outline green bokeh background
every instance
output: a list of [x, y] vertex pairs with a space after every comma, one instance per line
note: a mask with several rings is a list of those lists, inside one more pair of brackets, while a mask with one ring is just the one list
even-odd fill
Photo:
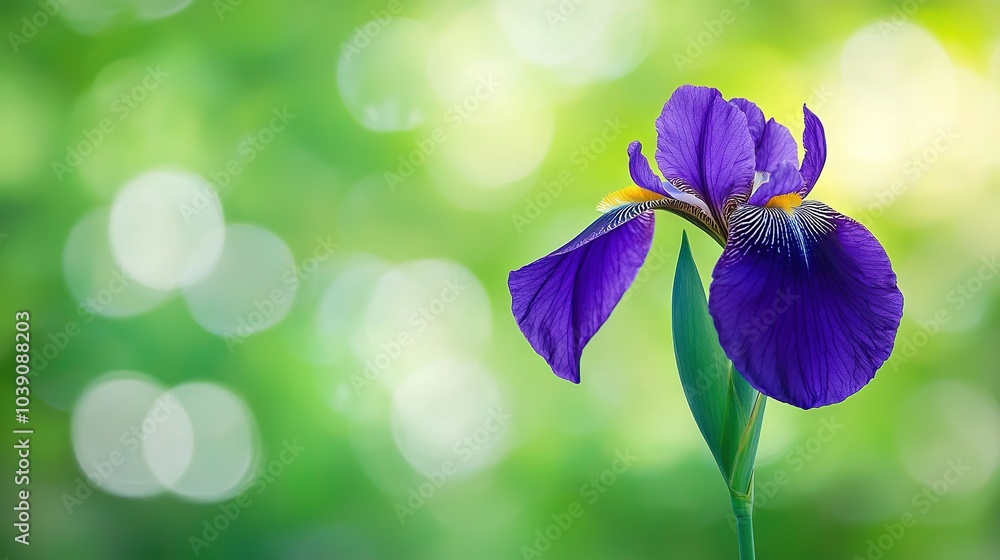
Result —
[[[506, 273], [560, 245], [590, 222], [600, 196], [629, 184], [624, 148], [634, 138], [654, 147], [653, 121], [672, 90], [685, 82], [719, 87], [727, 97], [747, 96], [799, 134], [804, 100], [823, 118], [831, 145], [827, 170], [812, 195], [867, 224], [887, 247], [907, 300], [896, 352], [870, 386], [842, 404], [808, 412], [771, 402], [763, 424], [755, 520], [759, 558], [803, 559], [897, 558], [986, 560], [1000, 557], [1000, 344], [999, 284], [984, 264], [999, 255], [1000, 5], [988, 0], [951, 2], [713, 2], [479, 1], [226, 3], [197, 0], [176, 13], [159, 18], [155, 3], [71, 0], [24, 42], [11, 40], [42, 7], [32, 2], [4, 2], [0, 12], [0, 254], [4, 328], [12, 339], [14, 310], [30, 310], [37, 350], [75, 322], [80, 330], [32, 379], [32, 545], [13, 544], [13, 449], [4, 444], [4, 552], [12, 558], [194, 558], [190, 538], [221, 513], [219, 503], [198, 503], [167, 493], [134, 500], [98, 490], [74, 509], [64, 503], [83, 475], [70, 437], [73, 405], [93, 381], [107, 372], [133, 369], [170, 386], [190, 381], [218, 382], [245, 401], [260, 434], [258, 464], [267, 465], [293, 440], [305, 449], [199, 554], [199, 558], [518, 559], [575, 502], [584, 512], [542, 552], [541, 558], [736, 558], [725, 488], [684, 402], [670, 346], [669, 289], [683, 227], [707, 284], [719, 248], [672, 215], [660, 214], [654, 249], [639, 280], [584, 354], [581, 386], [556, 379], [523, 339], [510, 316]], [[223, 190], [225, 222], [257, 224], [282, 238], [299, 264], [313, 254], [319, 238], [333, 238], [338, 248], [301, 284], [285, 320], [234, 348], [197, 325], [179, 293], [135, 317], [84, 319], [70, 290], [62, 255], [72, 227], [89, 211], [108, 206], [129, 179], [156, 167], [180, 168], [210, 178], [282, 107], [296, 116]], [[350, 337], [389, 342], [406, 329], [379, 325], [376, 277], [343, 287], [339, 335], [317, 331], [323, 293], [365, 259], [381, 272], [420, 259], [467, 270], [485, 306], [461, 296], [437, 316], [442, 320], [371, 384], [357, 382], [371, 359]], [[401, 523], [396, 507], [426, 480], [404, 453], [427, 425], [438, 439], [460, 419], [480, 427], [496, 404], [511, 417], [476, 456]], [[437, 400], [416, 419], [398, 411], [398, 388], [415, 376], [454, 384], [420, 386]], [[52, 168], [105, 117], [117, 125], [78, 166], [61, 175]], [[160, 67], [168, 76], [120, 121], [112, 101], [141, 82], [147, 67]], [[585, 486], [614, 465], [619, 452], [637, 458], [591, 503]], [[430, 138], [434, 149], [401, 184], [387, 177]], [[4, 424], [13, 427], [13, 371], [3, 384]], [[489, 387], [484, 396], [463, 394], [465, 369]], [[403, 292], [391, 300], [415, 311], [429, 302]], [[956, 460], [969, 469], [954, 485], [940, 483]], [[936, 483], [945, 492], [926, 508], [917, 496]], [[358, 41], [372, 17], [385, 21], [369, 39]], [[483, 77], [497, 79], [496, 91], [475, 96]], [[916, 521], [898, 535], [894, 527], [908, 511]], [[0, 348], [5, 364], [13, 364], [13, 342]], [[338, 84], [338, 65], [351, 68]]]

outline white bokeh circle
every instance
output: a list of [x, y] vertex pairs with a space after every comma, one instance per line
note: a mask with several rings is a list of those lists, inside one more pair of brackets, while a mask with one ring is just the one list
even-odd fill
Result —
[[109, 213], [108, 208], [98, 208], [83, 216], [71, 230], [64, 247], [62, 260], [64, 275], [71, 294], [82, 307], [96, 314], [111, 317], [124, 317], [136, 315], [154, 308], [170, 296], [170, 292], [151, 288], [140, 283], [125, 273], [113, 258], [108, 241]]
[[511, 412], [504, 403], [500, 389], [491, 372], [475, 360], [461, 359], [450, 359], [429, 364], [410, 373], [393, 391], [391, 406], [392, 431], [397, 448], [414, 469], [425, 475], [454, 473], [455, 475], [475, 472], [498, 461], [506, 449], [507, 439], [511, 426]]
[[283, 240], [268, 230], [249, 224], [233, 224], [225, 227], [225, 243], [217, 263], [209, 274], [184, 290], [184, 300], [195, 321], [206, 330], [218, 335], [243, 338], [277, 324], [286, 316], [292, 305], [298, 284], [293, 254]]
[[102, 376], [86, 389], [74, 407], [71, 422], [71, 434], [75, 456], [80, 467], [89, 480], [89, 484], [109, 493], [125, 497], [142, 497], [154, 495], [162, 491], [163, 487], [150, 470], [144, 458], [142, 447], [147, 438], [156, 431], [162, 423], [149, 414], [159, 405], [170, 407], [163, 400], [163, 386], [147, 376], [135, 372], [119, 371]]
[[132, 19], [155, 20], [170, 16], [182, 10], [191, 4], [194, 0], [74, 0], [67, 2], [59, 2], [59, 15], [63, 17], [69, 26], [79, 33], [88, 34], [97, 33], [118, 22], [128, 21]]
[[111, 208], [109, 231], [112, 253], [118, 265], [128, 274], [147, 286], [163, 290], [186, 286], [198, 280], [211, 270], [222, 251], [224, 236], [224, 225], [222, 207], [215, 193], [204, 179], [195, 174], [173, 170], [157, 170], [144, 173], [132, 179], [116, 194]]
[[648, 0], [595, 0], [551, 3], [528, 0], [502, 0], [497, 2], [497, 18], [512, 48], [524, 59], [533, 63], [553, 68], [562, 81], [574, 84], [617, 78], [628, 73], [642, 61], [651, 49], [656, 32], [651, 23]]
[[477, 356], [488, 347], [492, 331], [491, 309], [487, 293], [475, 275], [458, 263], [448, 260], [426, 259], [397, 265], [381, 276], [375, 284], [363, 317], [351, 341], [358, 359], [364, 366], [367, 378], [376, 380], [382, 385], [391, 386], [402, 372], [431, 362], [456, 355]]
[[391, 17], [387, 21], [372, 20], [357, 26], [342, 44], [336, 72], [337, 87], [344, 105], [355, 120], [364, 127], [377, 132], [409, 130], [421, 124], [427, 117], [429, 101], [426, 94], [423, 60], [424, 46], [430, 43], [433, 34], [424, 24], [405, 17]]
[[907, 473], [917, 482], [928, 486], [940, 483], [945, 473], [955, 465], [968, 467], [968, 472], [954, 473], [962, 476], [951, 488], [958, 494], [976, 493], [992, 480], [1000, 464], [1000, 405], [987, 389], [960, 381], [946, 380], [933, 383], [915, 390], [896, 419], [900, 454]]
[[170, 491], [190, 500], [204, 502], [222, 501], [241, 492], [250, 478], [257, 462], [259, 445], [257, 427], [252, 413], [242, 399], [227, 389], [212, 383], [194, 382], [180, 385], [167, 392], [183, 406], [191, 426], [191, 448], [190, 459], [183, 470], [178, 470], [168, 463], [157, 472], [167, 475], [161, 481]]

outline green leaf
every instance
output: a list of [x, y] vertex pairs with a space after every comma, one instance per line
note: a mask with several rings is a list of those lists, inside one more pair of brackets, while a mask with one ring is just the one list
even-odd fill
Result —
[[[728, 479], [731, 491], [749, 495], [752, 484], [755, 460], [766, 401], [765, 396], [757, 392], [750, 415], [744, 424], [740, 438], [734, 452], [733, 470]], [[734, 377], [746, 384], [741, 375], [734, 371]]]
[[692, 256], [685, 231], [683, 238], [675, 274], [672, 298], [673, 341], [677, 366], [686, 398], [696, 422], [731, 490], [739, 492], [749, 492], [765, 401], [765, 397], [751, 387], [735, 369], [720, 345], [708, 308], [705, 291]]

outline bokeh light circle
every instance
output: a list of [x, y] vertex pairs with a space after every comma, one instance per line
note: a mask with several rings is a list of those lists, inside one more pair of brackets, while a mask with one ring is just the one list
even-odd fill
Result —
[[142, 445], [142, 454], [149, 470], [159, 483], [165, 487], [175, 484], [190, 466], [194, 450], [194, 437], [191, 419], [184, 407], [170, 391], [163, 393], [147, 413], [147, 417], [154, 419], [157, 424], [156, 429], [149, 432]]
[[160, 19], [174, 14], [182, 10], [192, 3], [194, 0], [135, 0], [135, 9], [136, 13], [140, 18], [150, 20]]
[[847, 40], [841, 54], [841, 72], [844, 84], [852, 94], [874, 101], [879, 101], [888, 109], [915, 117], [914, 126], [926, 124], [924, 119], [936, 117], [935, 111], [950, 110], [955, 99], [954, 68], [945, 50], [933, 35], [919, 26], [907, 23], [888, 31], [882, 25], [875, 23], [862, 28]]
[[160, 480], [169, 490], [187, 499], [204, 502], [219, 501], [232, 497], [242, 491], [251, 476], [258, 459], [259, 444], [257, 427], [252, 413], [242, 399], [227, 389], [213, 383], [195, 382], [181, 385], [170, 390], [168, 394], [181, 404], [190, 420], [192, 448], [189, 463], [182, 473], [170, 472], [170, 479]]
[[602, 79], [614, 79], [634, 69], [648, 53], [652, 45], [654, 30], [649, 24], [649, 6], [646, 0], [594, 0], [551, 3], [528, 0], [503, 0], [497, 2], [497, 17], [511, 47], [524, 59], [537, 64], [553, 67], [564, 82], [580, 84]]
[[498, 19], [512, 46], [520, 56], [537, 64], [554, 65], [567, 62], [583, 55], [608, 26], [608, 10], [610, 3], [602, 1], [584, 2], [564, 2], [565, 6], [528, 0], [508, 0], [497, 2]]
[[169, 297], [169, 292], [150, 288], [136, 281], [125, 273], [114, 260], [109, 243], [109, 211], [105, 208], [98, 208], [83, 216], [71, 230], [63, 250], [63, 272], [70, 291], [74, 298], [85, 310], [108, 317], [124, 317], [140, 314], [155, 307]]
[[956, 95], [954, 68], [945, 50], [930, 33], [913, 24], [904, 24], [888, 32], [879, 24], [871, 24], [859, 30], [846, 41], [840, 56], [841, 75], [845, 89], [844, 94], [833, 100], [833, 120], [845, 119], [831, 136], [831, 152], [844, 153], [834, 169], [846, 169], [850, 184], [866, 189], [898, 179], [902, 172], [905, 158], [924, 151], [951, 122]]
[[392, 431], [397, 448], [411, 466], [422, 474], [445, 473], [463, 474], [476, 471], [494, 463], [503, 455], [512, 420], [511, 412], [503, 401], [500, 390], [492, 374], [475, 360], [453, 359], [429, 364], [410, 373], [393, 391], [391, 410]]
[[978, 491], [993, 478], [1000, 463], [1000, 407], [989, 391], [965, 382], [944, 379], [922, 387], [914, 392], [897, 418], [897, 430], [900, 453], [905, 469], [915, 481], [923, 485], [940, 483], [948, 469], [957, 464], [968, 468], [951, 488], [958, 493], [972, 493]]
[[526, 65], [510, 48], [502, 32], [496, 27], [494, 13], [488, 10], [472, 9], [452, 17], [436, 35], [428, 53], [426, 62], [427, 78], [442, 105], [442, 112], [448, 121], [463, 119], [469, 112], [462, 106], [467, 98], [475, 96], [478, 89], [482, 98], [486, 92], [491, 102], [504, 104], [518, 101], [511, 96], [529, 82]]
[[410, 130], [419, 125], [426, 119], [428, 111], [423, 60], [423, 47], [431, 42], [432, 34], [424, 24], [405, 17], [389, 17], [386, 21], [372, 20], [359, 25], [343, 43], [337, 65], [336, 80], [341, 99], [353, 118], [364, 127], [379, 132]]
[[374, 256], [366, 255], [353, 255], [344, 260], [337, 275], [324, 290], [316, 310], [315, 325], [318, 342], [323, 348], [322, 357], [323, 363], [331, 363], [352, 355], [350, 342], [362, 320], [377, 280], [390, 268], [388, 264]]
[[186, 8], [194, 0], [74, 0], [58, 3], [59, 14], [64, 18], [69, 26], [79, 33], [90, 34], [97, 33], [118, 22], [128, 21], [132, 19], [153, 20], [170, 16]]
[[144, 497], [160, 493], [163, 488], [148, 467], [143, 454], [143, 442], [159, 428], [161, 422], [149, 415], [163, 398], [163, 387], [147, 376], [133, 372], [121, 371], [107, 374], [94, 382], [83, 394], [74, 406], [71, 422], [71, 435], [76, 458], [90, 485], [123, 497]]
[[467, 356], [476, 356], [486, 349], [492, 336], [491, 310], [487, 293], [475, 275], [460, 264], [447, 260], [427, 259], [397, 265], [381, 276], [376, 283], [363, 317], [352, 340], [355, 352], [364, 369], [366, 378], [390, 387], [401, 372], [460, 353]]
[[225, 227], [225, 243], [217, 263], [209, 274], [185, 290], [184, 299], [195, 321], [207, 331], [223, 336], [245, 338], [251, 334], [274, 326], [286, 316], [293, 303], [297, 284], [295, 263], [292, 253], [282, 239], [268, 230], [250, 224], [233, 224]]
[[[479, 193], [506, 186], [527, 177], [538, 169], [548, 152], [555, 132], [555, 122], [551, 108], [526, 89], [515, 103], [501, 104], [488, 97], [469, 97], [469, 116], [464, 120], [456, 121], [439, 144], [440, 157], [428, 158], [435, 186], [448, 199], [461, 207], [476, 208], [483, 205], [477, 200]], [[452, 175], [453, 179], [447, 181], [446, 175]]]
[[216, 195], [209, 185], [198, 175], [174, 170], [158, 170], [145, 173], [129, 181], [116, 195], [111, 209], [109, 233], [112, 252], [118, 265], [128, 274], [143, 284], [158, 289], [172, 289], [188, 285], [206, 275], [215, 264], [223, 248], [224, 230], [222, 207]]
[[460, 208], [483, 210], [509, 205], [523, 194], [529, 176], [538, 169], [549, 149], [555, 132], [554, 116], [549, 101], [532, 80], [525, 63], [511, 51], [502, 33], [496, 28], [493, 11], [470, 10], [455, 17], [437, 34], [426, 61], [428, 78], [439, 103], [438, 118], [428, 121], [427, 131], [412, 144], [414, 149], [401, 153], [397, 170], [427, 166], [431, 184], [445, 198]]

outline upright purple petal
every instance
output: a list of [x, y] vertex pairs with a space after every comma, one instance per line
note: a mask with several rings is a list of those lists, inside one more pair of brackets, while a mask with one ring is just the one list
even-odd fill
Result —
[[804, 120], [805, 124], [802, 141], [805, 152], [800, 172], [805, 182], [802, 193], [804, 198], [812, 189], [819, 177], [825, 164], [827, 153], [827, 148], [824, 129], [820, 120], [807, 106], [803, 105]]
[[692, 86], [682, 86], [676, 90], [666, 104], [656, 122], [658, 137], [656, 159], [662, 173], [671, 182], [679, 182], [679, 186], [697, 193], [708, 205], [715, 217], [721, 222], [726, 201], [732, 197], [747, 198], [753, 181], [754, 171], [754, 143], [748, 128], [747, 118], [741, 109], [725, 101], [717, 89]]
[[580, 377], [580, 358], [585, 345], [603, 324], [634, 279], [650, 248], [654, 227], [654, 217], [649, 204], [631, 204], [608, 211], [577, 237], [553, 253], [510, 273], [508, 284], [512, 298], [512, 310], [518, 326], [535, 351], [543, 357], [557, 376], [578, 384]]
[[771, 118], [765, 124], [762, 136], [757, 146], [755, 154], [755, 171], [773, 172], [777, 165], [785, 161], [798, 162], [797, 147], [795, 140], [787, 128]]
[[799, 192], [803, 185], [803, 180], [794, 161], [783, 161], [770, 174], [768, 180], [759, 186], [748, 199], [747, 203], [760, 206], [765, 206], [772, 197]]
[[661, 179], [651, 170], [648, 160], [641, 152], [642, 147], [640, 141], [633, 141], [628, 146], [627, 151], [629, 158], [629, 172], [634, 183], [638, 186], [665, 196], [670, 196], [663, 188]]
[[732, 98], [730, 103], [739, 108], [746, 116], [748, 123], [748, 128], [755, 145], [759, 145], [765, 126], [765, 118], [761, 109], [754, 103], [744, 98]]
[[641, 152], [641, 142], [634, 141], [628, 146], [629, 166], [630, 174], [634, 183], [640, 187], [675, 200], [688, 204], [705, 213], [706, 217], [711, 218], [711, 212], [705, 202], [695, 194], [688, 192], [682, 191], [670, 183], [662, 181], [650, 168], [648, 160]]
[[763, 113], [759, 107], [751, 101], [741, 98], [734, 98], [729, 102], [742, 110], [747, 117], [749, 130], [755, 146], [755, 160], [754, 171], [772, 172], [779, 163], [788, 160], [793, 160], [797, 162], [797, 146], [793, 137], [786, 127], [777, 122], [772, 118], [766, 121]]
[[770, 397], [805, 409], [841, 402], [867, 384], [890, 355], [902, 313], [903, 298], [896, 285], [896, 278], [884, 249], [864, 226], [817, 201], [806, 201], [789, 214], [784, 209], [742, 205], [731, 215], [729, 240], [713, 272], [709, 306], [724, 351], [751, 385]]

